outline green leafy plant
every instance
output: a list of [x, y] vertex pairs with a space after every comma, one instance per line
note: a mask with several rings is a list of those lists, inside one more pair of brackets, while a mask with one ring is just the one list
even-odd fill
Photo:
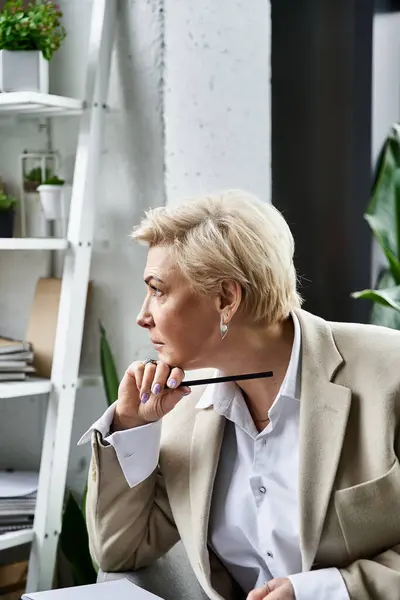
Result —
[[[42, 184], [42, 171], [41, 167], [36, 167], [32, 169], [25, 175], [25, 179], [28, 181], [36, 182], [40, 184], [41, 182]], [[52, 176], [50, 168], [46, 168], [45, 171], [45, 180], [51, 177]]]
[[13, 197], [8, 195], [3, 191], [0, 190], [0, 212], [5, 211], [14, 211], [17, 204], [17, 199]]
[[22, 50], [36, 50], [41, 51], [45, 59], [50, 60], [55, 52], [59, 49], [66, 36], [66, 31], [60, 22], [63, 15], [58, 4], [50, 0], [43, 0], [39, 3], [31, 2], [25, 8], [22, 0], [9, 0], [0, 14], [0, 49], [15, 51]]
[[[36, 167], [31, 169], [28, 173], [24, 175], [24, 187], [25, 191], [30, 192], [35, 192], [40, 184], [42, 184], [43, 179], [42, 175], [42, 171], [41, 167]], [[45, 168], [45, 180], [50, 178], [52, 175], [50, 168]]]
[[[60, 542], [63, 554], [71, 566], [73, 573], [75, 586], [95, 583], [97, 576], [97, 568], [92, 562], [89, 550], [89, 543], [85, 517], [85, 509], [87, 490], [86, 486], [81, 507], [73, 495], [69, 490], [64, 510]], [[103, 384], [109, 406], [115, 401], [118, 395], [119, 380], [114, 358], [103, 326], [100, 321], [100, 360]]]
[[106, 395], [108, 406], [111, 406], [116, 400], [118, 396], [119, 379], [114, 358], [107, 337], [105, 329], [101, 322], [99, 322], [100, 336], [100, 360], [103, 384]]
[[65, 181], [61, 179], [56, 175], [52, 175], [45, 179], [44, 184], [45, 185], [56, 185], [60, 186], [64, 185]]
[[387, 266], [380, 272], [375, 289], [368, 289], [353, 293], [351, 297], [369, 300], [373, 302], [370, 318], [371, 323], [382, 325], [396, 329], [400, 329], [400, 125], [394, 124], [383, 148], [377, 170], [370, 203], [364, 216], [367, 221], [387, 260]]

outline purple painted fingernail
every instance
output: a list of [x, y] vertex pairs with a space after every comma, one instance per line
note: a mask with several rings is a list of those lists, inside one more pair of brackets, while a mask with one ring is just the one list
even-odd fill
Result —
[[143, 404], [147, 402], [148, 401], [150, 396], [149, 393], [145, 392], [146, 393], [143, 393], [141, 397], [141, 401]]
[[153, 391], [154, 395], [156, 395], [160, 393], [161, 389], [161, 385], [158, 383], [156, 383], [153, 387]]
[[174, 379], [169, 379], [167, 382], [168, 387], [171, 388], [175, 388], [177, 384], [177, 381]]

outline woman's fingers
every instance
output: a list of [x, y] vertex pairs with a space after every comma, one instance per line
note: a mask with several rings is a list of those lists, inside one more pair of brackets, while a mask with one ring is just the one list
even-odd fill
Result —
[[179, 387], [184, 378], [184, 372], [178, 367], [171, 368], [168, 364], [162, 362], [154, 363], [150, 362], [146, 363], [136, 361], [129, 366], [119, 387], [117, 411], [122, 425], [134, 422], [151, 422], [159, 419], [172, 410], [182, 397], [190, 393], [190, 389], [184, 386]]
[[267, 582], [266, 584], [265, 584], [265, 585], [260, 588], [255, 589], [251, 591], [248, 595], [246, 600], [265, 600], [270, 593], [270, 589]]
[[146, 403], [149, 399], [151, 394], [157, 396], [166, 391], [166, 388], [173, 390], [177, 389], [183, 380], [184, 376], [184, 372], [180, 368], [176, 367], [171, 368], [166, 363], [158, 362], [157, 364], [149, 363], [145, 365], [140, 390], [141, 403]]
[[183, 380], [184, 376], [184, 372], [179, 367], [170, 368], [170, 366], [162, 362], [158, 362], [157, 365], [150, 363], [145, 366], [140, 393], [142, 402], [147, 402], [151, 394], [155, 396], [166, 392], [167, 389], [173, 390], [177, 389]]
[[166, 383], [168, 388], [171, 389], [176, 389], [182, 382], [184, 378], [184, 373], [181, 368], [175, 367], [173, 368], [172, 368], [168, 379]]
[[140, 399], [142, 403], [146, 403], [149, 400], [151, 393], [156, 372], [158, 365], [153, 363], [147, 363], [144, 367], [144, 371], [140, 391]]
[[126, 371], [120, 383], [118, 393], [118, 399], [120, 399], [127, 403], [137, 400], [139, 395], [142, 380], [144, 371], [144, 364], [137, 361], [130, 364]]
[[166, 363], [160, 362], [157, 365], [151, 389], [153, 394], [156, 396], [160, 394], [166, 386], [166, 382], [170, 376], [171, 369]]

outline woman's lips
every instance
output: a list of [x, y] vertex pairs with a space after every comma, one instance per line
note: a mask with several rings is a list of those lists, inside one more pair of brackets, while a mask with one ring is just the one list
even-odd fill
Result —
[[154, 340], [152, 340], [153, 345], [157, 348], [157, 347], [159, 348], [163, 346], [164, 346], [164, 344], [158, 341]]

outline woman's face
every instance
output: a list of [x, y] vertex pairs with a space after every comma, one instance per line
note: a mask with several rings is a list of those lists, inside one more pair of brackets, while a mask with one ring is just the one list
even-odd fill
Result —
[[172, 260], [168, 246], [157, 246], [149, 249], [144, 278], [147, 288], [146, 296], [137, 321], [140, 326], [148, 329], [151, 340], [161, 360], [172, 366], [178, 366], [184, 369], [202, 368], [212, 365], [221, 343], [219, 331], [220, 317], [217, 298], [197, 294], [192, 290], [189, 282], [182, 276]]

